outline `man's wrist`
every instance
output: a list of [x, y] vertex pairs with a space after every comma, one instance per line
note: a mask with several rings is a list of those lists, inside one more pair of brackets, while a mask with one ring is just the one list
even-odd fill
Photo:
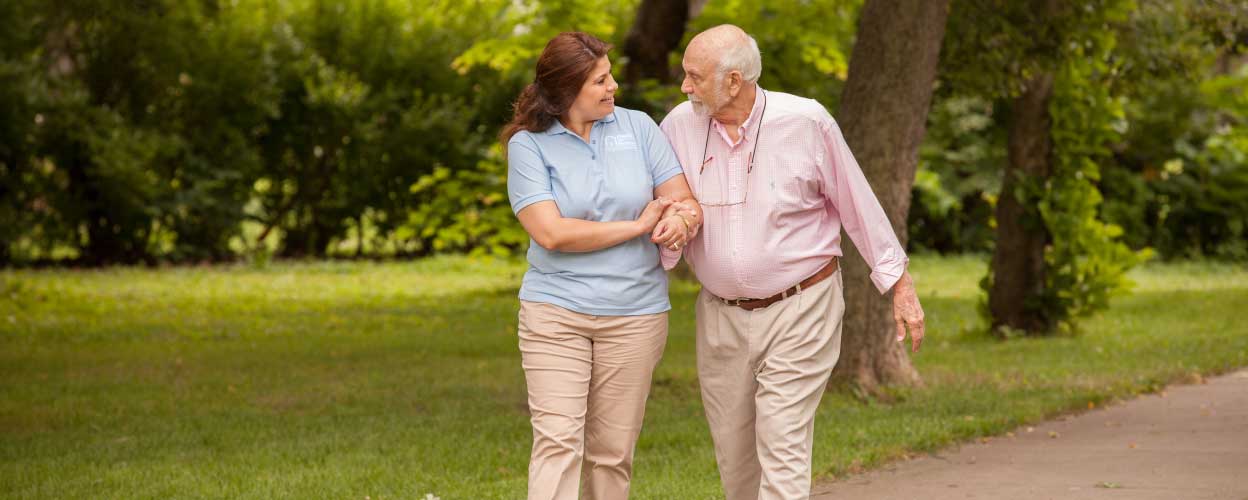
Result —
[[692, 234], [692, 227], [689, 221], [685, 217], [685, 216], [679, 213], [674, 213], [667, 218], [675, 217], [682, 223], [685, 229], [686, 235]]
[[661, 218], [666, 218], [679, 212], [679, 208], [674, 204], [672, 204], [665, 208]]
[[903, 271], [902, 275], [896, 281], [893, 286], [893, 291], [896, 292], [914, 288], [912, 277], [909, 275], [908, 271]]
[[682, 219], [686, 224], [689, 230], [691, 235], [696, 233], [701, 224], [700, 220], [695, 214], [691, 213], [687, 214], [678, 212]]

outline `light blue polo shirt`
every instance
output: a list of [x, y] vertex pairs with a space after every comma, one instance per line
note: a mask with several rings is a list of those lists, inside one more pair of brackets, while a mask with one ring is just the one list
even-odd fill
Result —
[[[653, 188], [683, 172], [671, 146], [654, 121], [644, 113], [617, 107], [614, 113], [594, 123], [589, 143], [557, 122], [547, 131], [534, 133], [521, 130], [508, 143], [508, 193], [514, 213], [539, 201], [553, 200], [563, 217], [605, 222], [635, 220], [654, 197]], [[547, 250], [531, 240], [527, 256], [530, 266], [524, 276], [519, 296], [522, 300], [553, 304], [582, 314], [621, 316], [659, 313], [670, 310], [667, 276], [660, 264], [658, 249], [647, 234], [609, 248], [587, 253], [569, 253]]]

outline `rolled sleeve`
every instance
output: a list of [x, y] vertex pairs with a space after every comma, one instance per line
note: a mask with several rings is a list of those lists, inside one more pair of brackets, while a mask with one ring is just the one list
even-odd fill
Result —
[[663, 269], [671, 271], [678, 263], [683, 254], [683, 249], [679, 250], [675, 250], [665, 247], [660, 247], [660, 259]]
[[887, 216], [843, 137], [839, 127], [830, 115], [825, 115], [819, 124], [823, 146], [819, 163], [820, 178], [824, 192], [839, 214], [842, 226], [872, 270], [870, 277], [881, 294], [891, 289], [905, 271], [908, 260]]
[[909, 261], [907, 256], [903, 254], [899, 258], [892, 249], [889, 249], [884, 257], [872, 266], [871, 279], [881, 294], [885, 293], [893, 287], [905, 271]]
[[512, 209], [516, 213], [528, 206], [541, 201], [554, 200], [554, 196], [549, 172], [535, 146], [526, 143], [524, 139], [528, 135], [518, 134], [508, 143], [508, 171], [507, 182], [508, 194]]

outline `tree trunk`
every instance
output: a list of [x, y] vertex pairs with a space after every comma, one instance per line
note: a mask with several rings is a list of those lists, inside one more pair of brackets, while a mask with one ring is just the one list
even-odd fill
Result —
[[1026, 307], [1030, 298], [1039, 295], [1045, 285], [1044, 249], [1050, 238], [1035, 204], [1019, 198], [1025, 194], [1019, 192], [1020, 184], [1027, 178], [1045, 179], [1051, 175], [1050, 161], [1052, 146], [1050, 134], [1051, 119], [1048, 109], [1055, 76], [1046, 72], [1027, 82], [1025, 92], [1012, 103], [1008, 143], [1008, 162], [996, 210], [997, 240], [991, 265], [992, 281], [989, 297], [989, 308], [994, 332], [1005, 326], [1030, 333], [1048, 332], [1054, 326], [1034, 308]]
[[[949, 0], [868, 0], [862, 8], [857, 38], [850, 60], [849, 75], [841, 100], [838, 117], [844, 135], [887, 214], [902, 245], [907, 241], [907, 217], [920, 144], [923, 138], [949, 7]], [[872, 393], [881, 385], [922, 383], [902, 345], [894, 341], [895, 325], [892, 316], [891, 292], [882, 296], [869, 279], [869, 268], [849, 238], [842, 238], [846, 307], [840, 360], [833, 373], [835, 383], [850, 384]]]
[[691, 12], [688, 0], [643, 0], [638, 8], [636, 18], [624, 44], [623, 51], [628, 60], [624, 73], [624, 81], [633, 85], [645, 78], [655, 79], [663, 83], [669, 83], [675, 78], [669, 63], [669, 54], [676, 49], [684, 35]]
[[284, 258], [315, 258], [319, 259], [327, 257], [329, 245], [333, 238], [342, 234], [341, 216], [323, 211], [313, 202], [308, 202], [293, 225], [286, 230], [278, 256]]
[[364, 216], [361, 212], [355, 219], [357, 232], [357, 246], [355, 254], [355, 258], [358, 259], [362, 257], [364, 253], [365, 236], [364, 238], [365, 231], [364, 226]]

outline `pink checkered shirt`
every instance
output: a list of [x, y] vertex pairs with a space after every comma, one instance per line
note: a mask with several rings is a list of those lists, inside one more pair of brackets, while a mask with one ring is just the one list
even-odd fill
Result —
[[[704, 225], [683, 251], [662, 250], [662, 263], [667, 270], [673, 268], [683, 253], [701, 284], [711, 293], [722, 298], [765, 298], [779, 293], [820, 270], [832, 257], [842, 255], [840, 244], [842, 226], [871, 266], [871, 279], [882, 294], [892, 287], [904, 271], [908, 260], [884, 212], [831, 115], [817, 101], [759, 88], [752, 112], [739, 131], [737, 143], [733, 144], [721, 123], [694, 113], [689, 102], [678, 105], [660, 124], [674, 149], [694, 194], [703, 205]], [[756, 156], [752, 170], [747, 167], [752, 150]], [[755, 128], [762, 114], [761, 129]]]

